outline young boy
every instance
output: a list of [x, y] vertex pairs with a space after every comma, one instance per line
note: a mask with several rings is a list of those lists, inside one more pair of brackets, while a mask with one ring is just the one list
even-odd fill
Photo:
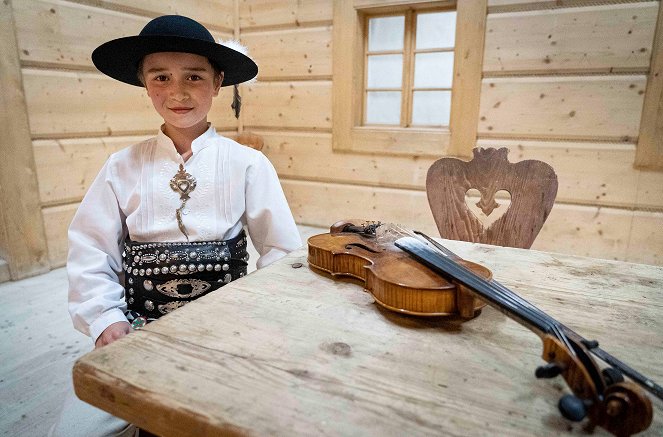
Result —
[[246, 274], [246, 239], [243, 228], [247, 228], [259, 256], [256, 267], [261, 268], [300, 246], [301, 240], [274, 169], [264, 154], [218, 135], [207, 121], [207, 115], [221, 86], [235, 85], [257, 76], [257, 65], [241, 52], [216, 43], [210, 33], [196, 21], [180, 16], [163, 16], [150, 21], [138, 36], [116, 39], [101, 45], [92, 54], [93, 63], [102, 72], [120, 81], [145, 88], [157, 112], [165, 120], [156, 137], [113, 154], [101, 170], [81, 204], [69, 229], [69, 307], [75, 328], [92, 337], [96, 347], [102, 347], [128, 334], [131, 330], [161, 316]]

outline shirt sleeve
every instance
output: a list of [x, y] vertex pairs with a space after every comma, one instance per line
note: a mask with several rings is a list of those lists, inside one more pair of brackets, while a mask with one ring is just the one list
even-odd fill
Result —
[[260, 152], [258, 159], [247, 169], [246, 188], [246, 209], [245, 213], [249, 234], [254, 245], [260, 256], [257, 262], [257, 269], [264, 267], [281, 258], [302, 245], [301, 239], [293, 217], [282, 189], [276, 172], [270, 161]]
[[125, 316], [124, 287], [119, 283], [122, 272], [122, 262], [120, 246], [124, 233], [124, 217], [119, 207], [117, 198], [112, 185], [112, 174], [111, 157], [101, 170], [85, 196], [69, 228], [68, 234], [69, 248], [67, 266], [69, 285], [69, 311], [76, 329], [89, 336], [95, 341], [110, 324], [121, 321], [127, 321]]

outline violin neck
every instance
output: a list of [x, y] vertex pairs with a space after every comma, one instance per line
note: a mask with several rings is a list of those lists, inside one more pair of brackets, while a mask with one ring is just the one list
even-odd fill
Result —
[[495, 281], [485, 279], [474, 273], [457, 262], [460, 258], [446, 249], [443, 254], [414, 238], [402, 238], [395, 242], [396, 246], [410, 254], [433, 270], [445, 276], [449, 276], [454, 280], [472, 290], [489, 304], [540, 335], [550, 334], [555, 335], [553, 325], [560, 325], [557, 321], [540, 310], [510, 290]]
[[[415, 238], [405, 237], [397, 240], [395, 245], [441, 275], [449, 277], [472, 290], [489, 304], [541, 336], [546, 335], [552, 335], [565, 345], [573, 354], [574, 349], [568, 339], [572, 339], [574, 343], [581, 344], [591, 353], [608, 364], [617, 369], [663, 401], [663, 388], [653, 381], [598, 347], [598, 342], [587, 340], [569, 328], [565, 326], [497, 281], [489, 281], [477, 275], [457, 262], [460, 258], [446, 248], [436, 250]], [[441, 246], [429, 237], [424, 237], [436, 247]]]

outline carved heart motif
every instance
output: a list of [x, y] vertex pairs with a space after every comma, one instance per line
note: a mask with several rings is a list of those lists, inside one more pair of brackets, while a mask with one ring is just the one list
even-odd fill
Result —
[[178, 183], [178, 187], [181, 192], [186, 193], [188, 190], [190, 186], [190, 183], [187, 181], [179, 181]]
[[511, 194], [505, 190], [500, 190], [495, 193], [495, 196], [482, 196], [479, 190], [472, 188], [465, 193], [465, 203], [468, 208], [481, 224], [484, 229], [488, 229], [491, 225], [501, 218], [507, 211], [511, 204]]
[[[474, 148], [471, 162], [452, 157], [440, 158], [429, 168], [426, 181], [426, 190], [431, 210], [440, 234], [444, 238], [513, 247], [530, 248], [552, 208], [557, 191], [557, 177], [550, 165], [538, 160], [526, 160], [515, 163], [507, 162], [508, 148]], [[503, 190], [511, 194], [504, 193], [496, 202], [494, 194]]]

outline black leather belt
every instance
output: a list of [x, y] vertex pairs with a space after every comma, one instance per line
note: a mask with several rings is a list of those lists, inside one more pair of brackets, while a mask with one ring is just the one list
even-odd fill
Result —
[[124, 242], [123, 265], [125, 272], [125, 298], [128, 308], [127, 315], [131, 322], [138, 317], [143, 317], [148, 321], [159, 317], [232, 281], [246, 275], [249, 255], [246, 250], [246, 236], [243, 229], [238, 236], [232, 239], [220, 241], [176, 243], [157, 243], [135, 242], [128, 239]]

